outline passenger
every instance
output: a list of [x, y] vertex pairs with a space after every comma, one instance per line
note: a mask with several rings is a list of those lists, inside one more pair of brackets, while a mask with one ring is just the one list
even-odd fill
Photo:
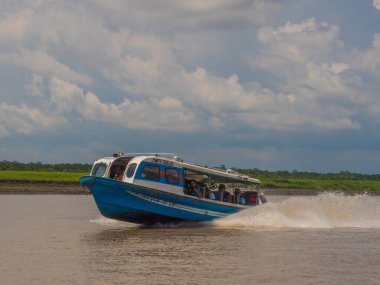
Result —
[[198, 186], [195, 180], [191, 180], [188, 187], [185, 192], [185, 193], [189, 195], [196, 196], [199, 198], [202, 198], [202, 192], [200, 188]]
[[122, 170], [121, 166], [116, 165], [118, 166], [115, 167], [115, 175], [114, 179], [120, 181], [122, 181], [124, 175], [124, 171]]
[[215, 200], [215, 196], [213, 191], [211, 191], [208, 189], [207, 185], [204, 184], [202, 187], [204, 191], [202, 192], [205, 193], [205, 198], [213, 200]]
[[215, 192], [216, 201], [217, 200], [227, 202], [233, 203], [233, 198], [231, 194], [228, 191], [227, 192], [224, 184], [220, 184], [219, 186], [219, 190]]
[[190, 190], [190, 181], [189, 183], [185, 182], [186, 187], [185, 185], [183, 192], [184, 190], [184, 194], [191, 195]]
[[234, 203], [239, 204], [245, 205], [243, 204], [247, 203], [245, 202], [245, 198], [243, 197], [241, 192], [240, 189], [236, 188], [238, 189], [235, 189], [234, 201]]

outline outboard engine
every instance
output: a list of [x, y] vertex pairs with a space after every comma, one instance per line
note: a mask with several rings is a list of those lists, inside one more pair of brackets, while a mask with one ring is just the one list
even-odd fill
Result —
[[267, 201], [267, 199], [265, 195], [263, 195], [265, 194], [261, 192], [259, 195], [259, 198], [262, 204], [266, 203]]

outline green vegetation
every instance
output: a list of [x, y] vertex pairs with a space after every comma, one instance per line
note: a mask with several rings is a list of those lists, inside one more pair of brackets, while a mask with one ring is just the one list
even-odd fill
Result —
[[53, 182], [78, 183], [81, 176], [90, 172], [92, 164], [69, 163], [57, 164], [44, 164], [40, 162], [21, 163], [19, 162], [0, 161], [0, 183], [13, 182]]
[[380, 191], [380, 174], [363, 174], [353, 173], [346, 171], [342, 171], [338, 173], [321, 173], [290, 171], [276, 171], [272, 172], [255, 169], [238, 169], [239, 172], [246, 175], [260, 179], [262, 183], [262, 188], [278, 188], [299, 189], [322, 190], [375, 190]]
[[270, 179], [266, 178], [261, 180], [263, 188], [280, 188], [299, 189], [322, 190], [376, 190], [380, 191], [380, 181], [358, 180], [339, 180], [329, 179], [331, 180], [323, 179]]
[[0, 171], [0, 182], [18, 181], [33, 182], [66, 182], [79, 183], [79, 178], [83, 175], [89, 172], [84, 173], [80, 172], [73, 173], [67, 172], [54, 172], [32, 171]]
[[285, 179], [289, 178], [296, 179], [316, 179], [321, 180], [319, 179], [326, 180], [365, 180], [380, 181], [380, 174], [364, 174], [354, 173], [347, 171], [343, 171], [336, 173], [326, 173], [304, 172], [294, 170], [293, 172], [287, 171], [273, 171], [261, 170], [256, 168], [254, 169], [236, 169], [237, 171], [253, 177], [260, 177], [261, 179], [268, 178], [273, 178], [275, 177], [279, 179]]
[[71, 173], [80, 172], [90, 172], [92, 164], [71, 163], [51, 164], [44, 164], [40, 162], [21, 163], [15, 161], [11, 162], [7, 161], [0, 161], [0, 171], [11, 171], [9, 170], [18, 171], [33, 171], [56, 172], [73, 172]]
[[[306, 189], [313, 190], [375, 190], [380, 191], [380, 174], [361, 174], [344, 171], [337, 173], [320, 173], [292, 171], [270, 171], [255, 169], [235, 169], [240, 173], [260, 179], [264, 188]], [[12, 182], [56, 182], [77, 183], [82, 175], [89, 174], [92, 164], [78, 164], [80, 163], [71, 164], [67, 163], [63, 164], [44, 164], [40, 162], [34, 163], [25, 163], [2, 161], [0, 163], [0, 183]]]

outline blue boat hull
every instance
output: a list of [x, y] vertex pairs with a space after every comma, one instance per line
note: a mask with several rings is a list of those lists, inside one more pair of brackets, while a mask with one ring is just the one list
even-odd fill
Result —
[[164, 223], [186, 221], [208, 221], [226, 216], [237, 212], [243, 209], [241, 206], [233, 204], [227, 205], [219, 203], [206, 199], [200, 199], [190, 196], [170, 193], [151, 188], [144, 187], [107, 178], [92, 176], [84, 176], [80, 178], [80, 183], [91, 191], [98, 207], [103, 216], [113, 219], [118, 220], [147, 225], [158, 223]]

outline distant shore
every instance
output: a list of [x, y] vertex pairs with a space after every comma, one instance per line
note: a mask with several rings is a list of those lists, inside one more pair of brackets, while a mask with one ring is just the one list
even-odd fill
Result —
[[19, 181], [0, 181], [0, 194], [9, 194], [28, 195], [33, 194], [38, 195], [47, 194], [52, 195], [56, 194], [61, 195], [85, 195], [90, 194], [89, 191], [80, 185], [79, 182], [41, 182]]
[[[45, 194], [54, 195], [87, 195], [91, 193], [77, 182], [50, 182], [10, 181], [0, 181], [0, 194], [32, 195], [41, 195]], [[363, 194], [365, 193], [369, 195], [380, 195], [380, 191], [372, 190], [346, 190], [342, 191], [334, 189], [326, 190], [298, 189], [289, 188], [261, 188], [262, 192], [269, 196], [274, 195], [293, 196], [291, 195], [304, 196], [314, 196], [324, 192], [340, 192], [348, 195]]]
[[319, 194], [329, 192], [338, 193], [342, 193], [346, 195], [350, 195], [365, 194], [372, 196], [380, 196], [380, 191], [374, 190], [345, 190], [331, 189], [319, 190], [309, 189], [279, 188], [263, 188], [261, 189], [264, 194], [268, 196], [274, 195], [281, 196], [315, 196]]

